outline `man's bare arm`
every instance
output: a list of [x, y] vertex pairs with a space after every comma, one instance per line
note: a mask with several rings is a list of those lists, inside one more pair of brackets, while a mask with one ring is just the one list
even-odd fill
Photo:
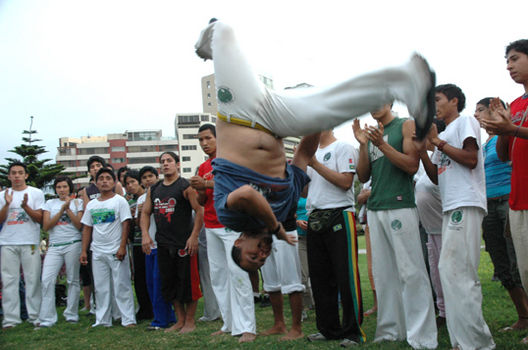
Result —
[[184, 192], [185, 198], [190, 202], [191, 206], [195, 212], [194, 224], [192, 232], [189, 238], [186, 243], [186, 248], [189, 255], [195, 255], [198, 251], [198, 237], [202, 228], [204, 224], [203, 219], [203, 208], [198, 202], [198, 195], [192, 187], [188, 187]]
[[354, 173], [352, 172], [347, 172], [341, 173], [333, 170], [329, 168], [322, 164], [314, 157], [310, 165], [313, 169], [329, 182], [345, 191], [347, 191], [351, 187], [353, 183]]
[[150, 255], [154, 243], [149, 235], [150, 221], [150, 216], [152, 213], [151, 193], [150, 188], [147, 191], [147, 195], [140, 214], [139, 225], [141, 229], [142, 233], [142, 249], [145, 254]]
[[270, 206], [265, 197], [249, 185], [244, 185], [229, 194], [227, 200], [227, 207], [230, 209], [245, 213], [260, 220], [266, 227], [268, 231], [272, 231], [277, 228], [279, 224]]

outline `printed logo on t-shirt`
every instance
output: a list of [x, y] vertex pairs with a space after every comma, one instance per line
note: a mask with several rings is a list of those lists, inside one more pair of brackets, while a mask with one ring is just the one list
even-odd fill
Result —
[[169, 224], [171, 221], [172, 214], [174, 213], [177, 202], [176, 199], [171, 197], [167, 201], [163, 201], [158, 198], [157, 197], [154, 201], [154, 210], [161, 215], [165, 216], [166, 219]]
[[6, 221], [7, 221], [7, 225], [13, 225], [22, 224], [26, 223], [30, 221], [30, 219], [27, 213], [23, 210], [12, 210], [14, 211], [10, 211], [10, 212]]
[[325, 154], [323, 158], [323, 161], [327, 161], [330, 160], [331, 156], [331, 153], [329, 152]]
[[[371, 142], [369, 144], [369, 157], [371, 162], [373, 162], [380, 158], [384, 156], [383, 152], [376, 146]], [[388, 142], [388, 135], [384, 135], [383, 138], [383, 139], [387, 144]]]
[[451, 165], [451, 161], [450, 159], [445, 153], [441, 152], [440, 153], [440, 160], [438, 166], [438, 175], [439, 175], [446, 171]]
[[94, 225], [100, 224], [111, 223], [115, 221], [116, 219], [116, 215], [114, 209], [101, 208], [99, 209], [92, 209], [91, 212], [92, 220]]
[[71, 220], [69, 216], [65, 213], [63, 213], [56, 225], [66, 225], [71, 224]]
[[333, 226], [333, 231], [336, 232], [342, 229], [342, 227], [343, 229], [342, 224], [338, 224]]
[[222, 86], [218, 88], [217, 94], [218, 100], [222, 103], [227, 103], [232, 102], [234, 98], [233, 95], [233, 94], [229, 88], [224, 86]]
[[391, 227], [394, 231], [398, 231], [402, 228], [402, 224], [400, 220], [396, 219], [391, 222]]

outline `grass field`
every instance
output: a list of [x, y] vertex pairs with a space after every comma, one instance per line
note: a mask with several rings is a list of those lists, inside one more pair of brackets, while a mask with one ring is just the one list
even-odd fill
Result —
[[[238, 339], [227, 335], [212, 337], [208, 335], [222, 326], [221, 321], [205, 323], [197, 323], [197, 329], [194, 333], [186, 335], [169, 334], [157, 331], [153, 332], [146, 331], [149, 322], [141, 322], [135, 329], [126, 329], [115, 323], [113, 328], [90, 328], [95, 318], [82, 313], [79, 324], [67, 324], [59, 313], [59, 323], [54, 327], [34, 331], [32, 325], [25, 323], [14, 328], [0, 331], [0, 350], [21, 349], [52, 349], [63, 350], [104, 349], [108, 350], [119, 349], [172, 349], [176, 348], [187, 349], [303, 349], [339, 349], [339, 341], [330, 341], [310, 343], [304, 339], [290, 342], [278, 342], [279, 336], [258, 336], [255, 342], [242, 345], [238, 344]], [[498, 349], [523, 349], [528, 347], [518, 344], [528, 332], [500, 333], [500, 329], [515, 322], [516, 314], [506, 291], [499, 282], [491, 282], [493, 270], [488, 254], [483, 251], [481, 255], [481, 262], [479, 272], [482, 284], [484, 316], [492, 332]], [[373, 344], [372, 341], [377, 320], [372, 316], [366, 318], [362, 327], [367, 336], [367, 342], [360, 348], [371, 349], [406, 349], [410, 347], [404, 342]], [[365, 311], [372, 306], [372, 297], [367, 276], [366, 255], [360, 255], [360, 262], [364, 307]], [[262, 308], [256, 306], [257, 331], [263, 331], [272, 325], [272, 312], [270, 307]], [[305, 335], [316, 332], [314, 311], [310, 311], [303, 327]], [[451, 349], [446, 328], [439, 331], [439, 349]], [[289, 323], [289, 313], [287, 301], [285, 299], [285, 311]], [[360, 237], [359, 247], [364, 248], [364, 238]], [[202, 303], [200, 302], [197, 317], [201, 316]]]

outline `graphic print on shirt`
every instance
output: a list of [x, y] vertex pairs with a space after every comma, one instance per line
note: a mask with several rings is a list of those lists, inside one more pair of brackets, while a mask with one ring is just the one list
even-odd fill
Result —
[[[376, 146], [371, 142], [369, 142], [369, 157], [371, 162], [373, 162], [380, 158], [384, 156], [383, 152]], [[388, 143], [388, 135], [384, 135], [383, 138], [384, 142], [387, 143]]]
[[439, 175], [446, 171], [451, 165], [451, 160], [445, 153], [441, 152], [439, 152], [439, 158], [440, 158], [438, 163], [438, 175]]
[[90, 210], [92, 219], [94, 225], [114, 222], [116, 218], [115, 212], [113, 209], [101, 208], [99, 209], [94, 209]]
[[7, 225], [13, 225], [22, 224], [26, 223], [30, 221], [30, 219], [27, 213], [23, 210], [12, 210], [11, 212], [10, 210], [7, 220]]
[[174, 213], [176, 204], [177, 203], [176, 199], [175, 199], [171, 197], [167, 200], [160, 200], [159, 198], [155, 198], [154, 201], [154, 210], [158, 212], [160, 216], [161, 215], [165, 216], [166, 219], [169, 224], [171, 221], [172, 214]]
[[65, 213], [63, 213], [59, 219], [56, 225], [66, 225], [71, 224], [71, 220], [69, 216]]

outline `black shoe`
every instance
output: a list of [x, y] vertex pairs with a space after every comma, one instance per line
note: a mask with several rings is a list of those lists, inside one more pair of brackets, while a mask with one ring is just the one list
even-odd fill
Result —
[[270, 295], [265, 294], [261, 296], [260, 307], [262, 308], [266, 307], [271, 306], [271, 302], [269, 296]]

